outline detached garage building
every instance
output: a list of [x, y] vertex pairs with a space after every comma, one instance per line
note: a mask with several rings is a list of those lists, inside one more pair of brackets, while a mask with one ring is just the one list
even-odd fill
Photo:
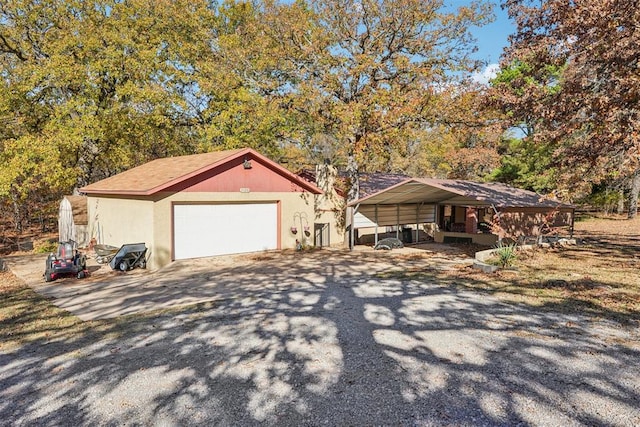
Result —
[[319, 188], [251, 149], [241, 149], [161, 159], [156, 160], [87, 186], [80, 190], [88, 196], [89, 228], [92, 236], [100, 243], [117, 246], [127, 243], [146, 243], [148, 250], [148, 264], [150, 268], [160, 268], [173, 260], [289, 248], [294, 248], [297, 240], [306, 240], [301, 229], [299, 234], [296, 228], [313, 229], [315, 196], [323, 193]]

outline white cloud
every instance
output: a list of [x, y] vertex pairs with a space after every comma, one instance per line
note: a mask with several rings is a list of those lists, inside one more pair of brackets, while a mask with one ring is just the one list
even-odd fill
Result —
[[493, 79], [497, 74], [499, 70], [499, 64], [494, 63], [486, 66], [481, 72], [477, 72], [472, 75], [472, 80], [477, 83], [485, 85], [489, 83], [489, 80]]

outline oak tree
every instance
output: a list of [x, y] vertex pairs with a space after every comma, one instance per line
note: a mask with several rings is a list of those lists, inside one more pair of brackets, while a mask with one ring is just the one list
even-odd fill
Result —
[[346, 159], [352, 183], [349, 199], [358, 198], [357, 170], [380, 169], [400, 143], [415, 136], [415, 132], [436, 123], [438, 119], [436, 104], [440, 92], [447, 89], [460, 73], [472, 70], [478, 64], [469, 57], [473, 47], [469, 26], [484, 24], [490, 18], [490, 6], [481, 2], [473, 2], [457, 9], [445, 8], [440, 0], [300, 0], [290, 4], [266, 2], [263, 32], [278, 49], [277, 77], [284, 77], [278, 90], [288, 99], [287, 108], [305, 115], [318, 133], [332, 136], [339, 146], [334, 151]]
[[193, 116], [188, 107], [188, 94], [182, 89], [192, 81], [190, 64], [200, 48], [207, 46], [210, 25], [208, 3], [201, 1], [150, 2], [140, 0], [116, 1], [45, 0], [41, 1], [15, 0], [0, 3], [0, 124], [0, 156], [3, 161], [0, 173], [0, 202], [11, 203], [19, 218], [34, 192], [49, 193], [49, 199], [57, 200], [62, 193], [154, 158], [193, 150], [192, 131], [179, 125]]
[[510, 108], [521, 112], [527, 110], [534, 126], [533, 140], [553, 145], [554, 163], [561, 169], [558, 176], [567, 188], [575, 188], [613, 178], [623, 177], [631, 183], [629, 217], [636, 216], [640, 186], [640, 32], [638, 26], [640, 10], [634, 0], [606, 0], [595, 2], [570, 2], [559, 0], [534, 1], [528, 0], [507, 0], [506, 5], [510, 15], [517, 23], [517, 32], [512, 37], [502, 65], [523, 64], [528, 68], [525, 78], [520, 80], [519, 94], [510, 98]]

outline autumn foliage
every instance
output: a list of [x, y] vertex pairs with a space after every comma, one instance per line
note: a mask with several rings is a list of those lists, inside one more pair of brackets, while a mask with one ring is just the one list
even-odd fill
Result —
[[17, 227], [31, 216], [30, 202], [49, 203], [74, 189], [158, 157], [251, 146], [296, 170], [328, 158], [335, 164], [368, 170], [401, 169], [402, 150], [420, 143], [423, 134], [443, 118], [437, 107], [441, 91], [480, 65], [469, 57], [474, 47], [468, 29], [488, 21], [491, 7], [480, 2], [457, 8], [444, 7], [439, 0], [380, 0], [350, 1], [320, 0], [288, 2], [264, 1], [232, 1], [210, 2], [202, 0], [144, 1], [14, 0], [0, 4], [0, 64], [3, 78], [0, 84], [0, 202], [12, 212]]
[[[484, 65], [473, 59], [474, 41], [469, 30], [492, 20], [490, 2], [469, 2], [453, 7], [439, 0], [149, 1], [14, 0], [0, 3], [0, 198], [3, 213], [10, 212], [17, 228], [57, 202], [62, 194], [155, 158], [239, 147], [253, 147], [295, 171], [326, 160], [351, 172], [351, 198], [357, 197], [358, 171], [404, 172], [410, 175], [502, 180], [544, 192], [561, 185], [575, 193], [588, 193], [594, 184], [631, 183], [631, 213], [640, 190], [638, 121], [639, 78], [639, 10], [632, 1], [581, 2], [509, 0], [505, 4], [518, 26], [491, 89], [471, 83], [470, 75]], [[516, 142], [502, 131], [519, 125], [526, 136]]]
[[558, 184], [576, 193], [581, 189], [588, 192], [592, 184], [621, 181], [629, 185], [629, 210], [631, 217], [635, 214], [640, 186], [640, 33], [637, 26], [640, 21], [640, 9], [634, 0], [614, 0], [569, 2], [560, 0], [535, 1], [523, 0], [507, 0], [506, 5], [510, 15], [517, 24], [517, 31], [511, 38], [511, 43], [503, 59], [503, 71], [495, 83], [494, 101], [510, 116], [511, 124], [525, 125], [527, 137], [537, 144], [549, 147], [554, 161], [549, 164], [557, 169]]

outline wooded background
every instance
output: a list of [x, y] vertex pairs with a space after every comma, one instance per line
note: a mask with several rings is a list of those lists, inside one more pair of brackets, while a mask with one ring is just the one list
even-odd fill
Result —
[[501, 181], [573, 202], [584, 202], [610, 209], [626, 209], [630, 216], [636, 215], [640, 178], [638, 101], [640, 97], [640, 10], [632, 0], [585, 2], [509, 0], [504, 4], [517, 26], [496, 78], [488, 85], [475, 84], [470, 76], [485, 65], [471, 58], [476, 45], [468, 30], [492, 20], [492, 4], [477, 0], [455, 8], [433, 0], [300, 0], [296, 1], [110, 0], [0, 0], [0, 204], [17, 232], [36, 219], [54, 215], [62, 194], [159, 157], [251, 146], [295, 172], [326, 160], [349, 172], [349, 196], [358, 196], [358, 172], [402, 172], [410, 175]]

